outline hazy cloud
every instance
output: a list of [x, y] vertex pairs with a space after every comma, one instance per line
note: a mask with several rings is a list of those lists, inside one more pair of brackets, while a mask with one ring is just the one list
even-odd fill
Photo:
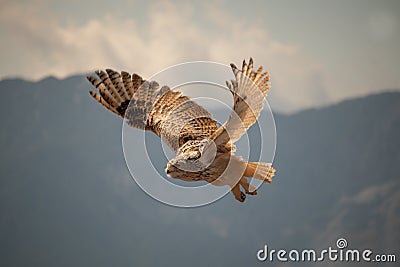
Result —
[[393, 190], [393, 189], [398, 183], [394, 181], [383, 184], [380, 184], [368, 187], [351, 197], [346, 197], [342, 198], [341, 202], [345, 204], [368, 204], [378, 199], [386, 196], [389, 192]]
[[327, 95], [324, 91], [323, 71], [320, 65], [303, 54], [300, 47], [273, 40], [264, 28], [236, 18], [221, 7], [206, 5], [199, 19], [208, 23], [193, 19], [194, 15], [199, 17], [198, 11], [190, 5], [181, 5], [163, 2], [153, 4], [148, 8], [146, 21], [140, 21], [133, 18], [118, 17], [114, 13], [92, 18], [82, 24], [62, 23], [47, 8], [44, 1], [26, 3], [14, 2], [5, 2], [0, 12], [0, 23], [9, 26], [5, 29], [12, 30], [11, 37], [2, 42], [2, 48], [10, 51], [6, 57], [13, 64], [2, 71], [5, 76], [15, 73], [24, 73], [24, 77], [38, 79], [50, 74], [62, 77], [73, 74], [82, 73], [100, 68], [110, 67], [140, 73], [147, 77], [169, 66], [186, 61], [199, 60], [209, 60], [228, 64], [232, 62], [239, 64], [245, 58], [254, 57], [256, 65], [262, 64], [271, 72], [273, 85], [271, 96], [275, 105], [278, 109], [287, 111], [313, 105], [328, 102]]

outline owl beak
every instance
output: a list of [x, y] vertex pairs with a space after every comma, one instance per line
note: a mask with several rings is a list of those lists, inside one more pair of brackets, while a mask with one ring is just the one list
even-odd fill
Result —
[[170, 174], [171, 172], [168, 168], [166, 171], [166, 174]]

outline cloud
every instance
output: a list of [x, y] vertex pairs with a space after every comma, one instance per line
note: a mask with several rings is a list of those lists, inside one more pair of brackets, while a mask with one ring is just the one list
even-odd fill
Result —
[[383, 41], [392, 38], [395, 34], [398, 23], [396, 20], [396, 18], [392, 13], [388, 12], [384, 12], [380, 11], [382, 12], [377, 12], [373, 14], [369, 17], [368, 24], [368, 32], [372, 38], [376, 40]]
[[342, 198], [339, 202], [346, 204], [368, 204], [374, 201], [387, 195], [387, 194], [398, 184], [394, 181], [383, 184], [381, 184], [368, 187], [354, 195], [354, 196]]
[[96, 69], [109, 67], [137, 72], [147, 77], [169, 66], [186, 61], [199, 60], [209, 60], [223, 63], [240, 62], [245, 58], [252, 56], [257, 64], [262, 64], [271, 72], [272, 80], [271, 101], [278, 110], [291, 111], [301, 108], [323, 104], [329, 101], [325, 88], [322, 67], [303, 53], [300, 47], [293, 44], [286, 44], [273, 39], [266, 30], [267, 26], [251, 21], [241, 20], [221, 7], [204, 4], [199, 11], [194, 6], [161, 2], [150, 5], [145, 20], [120, 16], [110, 13], [99, 17], [94, 16], [82, 24], [62, 23], [48, 8], [45, 1], [22, 3], [13, 1], [4, 3], [0, 13], [0, 21], [9, 37], [1, 44], [1, 48], [8, 51], [7, 60], [1, 65], [2, 77], [24, 72], [24, 77], [38, 79], [48, 75], [63, 77], [73, 74], [82, 73]]

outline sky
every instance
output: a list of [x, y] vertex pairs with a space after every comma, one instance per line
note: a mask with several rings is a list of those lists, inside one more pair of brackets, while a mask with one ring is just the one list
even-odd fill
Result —
[[0, 79], [18, 77], [30, 80], [38, 80], [51, 75], [62, 78], [72, 75], [87, 73], [100, 68], [110, 68], [138, 73], [145, 77], [149, 77], [169, 66], [188, 61], [203, 60], [228, 64], [232, 62], [239, 64], [245, 58], [253, 57], [256, 65], [262, 65], [270, 72], [272, 85], [269, 101], [274, 109], [285, 112], [291, 112], [305, 108], [322, 106], [347, 99], [400, 88], [400, 1], [372, 1], [364, 0], [342, 1], [202, 1], [100, 1], [0, 0]]

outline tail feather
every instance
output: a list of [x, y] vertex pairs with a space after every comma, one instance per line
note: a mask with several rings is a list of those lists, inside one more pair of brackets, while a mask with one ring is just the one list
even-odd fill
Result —
[[272, 181], [272, 177], [273, 177], [275, 173], [275, 169], [272, 167], [271, 163], [261, 162], [248, 162], [246, 168], [244, 175], [244, 176], [249, 177], [253, 177], [259, 180], [263, 181], [267, 183], [271, 183]]

